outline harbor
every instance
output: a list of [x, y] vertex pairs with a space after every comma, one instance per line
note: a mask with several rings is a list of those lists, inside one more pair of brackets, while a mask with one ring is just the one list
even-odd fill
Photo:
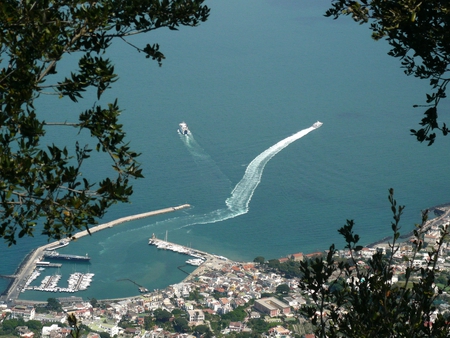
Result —
[[[41, 274], [43, 269], [50, 267], [55, 268], [59, 268], [64, 262], [63, 260], [80, 262], [84, 264], [83, 261], [90, 261], [84, 256], [80, 256], [63, 254], [58, 254], [60, 263], [49, 261], [44, 258], [44, 254], [48, 254], [60, 248], [69, 246], [72, 239], [78, 239], [89, 234], [92, 234], [101, 230], [111, 228], [117, 225], [130, 221], [177, 211], [184, 209], [189, 208], [189, 204], [182, 205], [124, 217], [90, 228], [89, 231], [85, 230], [75, 233], [72, 237], [46, 244], [31, 251], [24, 259], [13, 275], [5, 275], [4, 278], [11, 280], [6, 290], [0, 296], [1, 301], [17, 302], [19, 296], [26, 286], [29, 287], [31, 282]], [[65, 287], [60, 287], [52, 291], [68, 292]], [[80, 283], [80, 286], [86, 286], [86, 283]], [[79, 288], [72, 292], [83, 290]], [[44, 291], [46, 290], [32, 289], [38, 291]], [[77, 260], [78, 257], [84, 257], [80, 260]], [[75, 256], [75, 260], [71, 259]]]

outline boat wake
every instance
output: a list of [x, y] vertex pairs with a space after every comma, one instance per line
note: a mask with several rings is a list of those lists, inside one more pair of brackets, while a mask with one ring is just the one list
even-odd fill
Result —
[[[201, 224], [210, 224], [220, 222], [246, 214], [249, 210], [249, 205], [253, 195], [257, 187], [261, 181], [263, 172], [266, 165], [275, 155], [288, 146], [317, 128], [313, 126], [302, 130], [278, 142], [264, 151], [251, 161], [252, 162], [248, 165], [242, 178], [236, 185], [232, 191], [230, 196], [226, 199], [224, 207], [204, 214], [198, 214], [182, 215], [151, 223], [139, 228], [127, 229], [111, 236], [99, 244], [103, 247], [102, 255], [110, 248], [116, 248], [121, 245], [125, 245], [128, 241], [123, 241], [124, 236], [131, 238], [141, 238], [142, 236], [131, 235], [137, 231], [142, 231], [148, 234], [150, 229], [151, 232], [158, 232], [162, 229], [171, 231]], [[214, 161], [202, 148], [195, 140], [192, 134], [188, 137], [179, 137], [184, 143], [200, 169], [209, 175], [214, 174], [216, 179], [215, 184], [223, 185], [224, 190], [226, 185], [226, 191], [230, 190], [231, 182], [220, 170]], [[111, 245], [112, 240], [115, 244]]]
[[[245, 214], [249, 211], [249, 205], [255, 190], [261, 181], [263, 171], [266, 165], [275, 155], [295, 141], [305, 136], [312, 131], [318, 128], [316, 123], [312, 126], [302, 130], [280, 141], [264, 151], [255, 158], [247, 167], [243, 177], [231, 192], [231, 196], [225, 200], [226, 208], [216, 210], [206, 214], [195, 217], [195, 221], [191, 220], [188, 224], [181, 226], [181, 228], [198, 224], [207, 224], [219, 222]], [[193, 156], [197, 156], [199, 146], [191, 143], [188, 148]]]

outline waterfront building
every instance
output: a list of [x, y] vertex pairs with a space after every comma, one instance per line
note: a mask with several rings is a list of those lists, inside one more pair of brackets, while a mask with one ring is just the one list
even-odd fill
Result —
[[303, 253], [293, 253], [295, 254], [291, 254], [289, 258], [294, 261], [303, 261], [304, 256]]
[[17, 305], [11, 308], [10, 318], [13, 319], [23, 318], [25, 320], [23, 321], [33, 320], [35, 317], [35, 308], [32, 306]]

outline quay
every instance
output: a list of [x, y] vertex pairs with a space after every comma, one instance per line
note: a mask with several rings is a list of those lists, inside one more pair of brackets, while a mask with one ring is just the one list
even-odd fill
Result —
[[[11, 282], [5, 291], [0, 294], [0, 300], [5, 301], [15, 302], [18, 298], [20, 294], [20, 288], [24, 286], [26, 282], [36, 268], [36, 263], [42, 261], [44, 251], [53, 248], [58, 245], [60, 245], [60, 241], [56, 241], [37, 248], [32, 250], [24, 259], [14, 274], [7, 277], [5, 277], [11, 279]], [[173, 212], [184, 209], [189, 208], [190, 204], [182, 204], [184, 205], [177, 206], [129, 216], [120, 218], [116, 220], [90, 228], [89, 231], [85, 230], [78, 232], [71, 239], [76, 239], [101, 230], [106, 229], [125, 222], [163, 214]]]
[[154, 234], [149, 240], [149, 245], [153, 245], [162, 250], [170, 250], [180, 254], [184, 254], [190, 256], [203, 260], [194, 271], [189, 274], [182, 282], [187, 282], [192, 279], [202, 274], [206, 270], [210, 269], [214, 270], [218, 270], [223, 264], [231, 262], [225, 257], [216, 255], [205, 252], [200, 250], [174, 243], [163, 240], [156, 238]]

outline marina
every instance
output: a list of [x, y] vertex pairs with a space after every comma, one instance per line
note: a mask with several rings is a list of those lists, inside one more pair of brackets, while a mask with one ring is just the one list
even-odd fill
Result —
[[178, 253], [193, 257], [187, 260], [186, 259], [186, 264], [195, 266], [199, 266], [203, 264], [208, 258], [213, 257], [225, 260], [227, 260], [225, 257], [212, 255], [208, 253], [177, 244], [173, 243], [167, 241], [167, 238], [164, 240], [157, 239], [154, 233], [149, 240], [149, 245], [153, 245], [162, 250], [169, 250]]
[[[45, 254], [48, 259], [58, 259], [75, 262], [89, 262], [90, 257], [82, 256], [59, 254], [55, 250], [69, 245], [71, 239], [75, 239], [89, 235], [88, 230], [84, 230], [77, 233], [70, 239], [64, 239], [57, 242], [46, 244], [38, 248], [34, 249], [27, 255], [18, 268], [14, 275], [3, 275], [3, 278], [12, 279], [6, 290], [0, 296], [0, 300], [12, 299], [17, 301], [21, 292], [28, 290], [45, 291], [37, 289], [29, 285], [36, 280], [47, 267], [61, 267], [61, 263], [48, 262], [43, 259]], [[89, 231], [92, 234], [101, 230], [114, 227], [116, 225], [126, 222], [144, 218], [174, 212], [191, 207], [188, 203], [181, 205], [133, 215], [121, 218], [90, 228]], [[83, 278], [84, 283], [80, 283], [80, 288], [72, 288], [56, 287], [51, 291], [62, 292], [75, 292], [89, 285], [89, 274]], [[80, 256], [82, 260], [78, 260]], [[145, 292], [144, 288], [141, 292]]]
[[30, 286], [31, 282], [32, 282], [40, 275], [39, 271], [35, 270], [27, 281], [21, 292], [24, 292], [28, 290], [40, 291], [49, 292], [63, 292], [72, 293], [85, 290], [90, 286], [94, 273], [84, 273], [76, 272], [71, 274], [68, 280], [68, 287], [62, 287], [58, 286], [60, 280], [62, 276], [58, 274], [53, 275], [44, 277], [39, 286]]

